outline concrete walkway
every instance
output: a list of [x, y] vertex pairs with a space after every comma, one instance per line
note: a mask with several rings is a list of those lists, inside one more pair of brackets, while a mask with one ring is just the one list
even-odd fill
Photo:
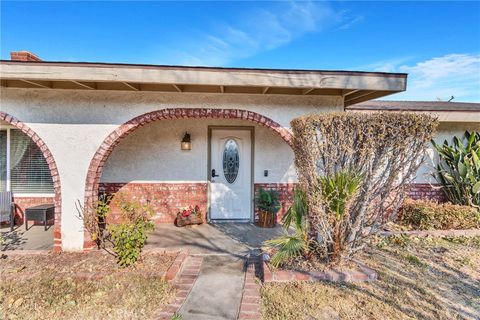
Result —
[[150, 235], [147, 241], [146, 248], [165, 248], [170, 250], [188, 249], [190, 254], [225, 254], [238, 256], [242, 257], [248, 255], [251, 250], [260, 248], [265, 240], [274, 238], [283, 233], [282, 227], [278, 226], [274, 228], [260, 228], [250, 223], [218, 223], [214, 224], [205, 224], [198, 226], [180, 228], [173, 225], [157, 225], [154, 232]]
[[178, 313], [186, 320], [193, 319], [197, 320], [237, 319], [239, 313], [246, 272], [246, 259], [250, 253], [260, 248], [265, 240], [273, 238], [281, 234], [283, 229], [279, 226], [275, 228], [260, 228], [248, 223], [222, 223], [220, 224], [206, 224], [189, 228], [180, 228], [170, 225], [158, 225], [153, 233], [149, 237], [146, 248], [153, 247], [172, 249], [188, 249], [191, 255], [203, 256], [203, 263], [198, 277], [191, 291]]
[[240, 307], [245, 274], [245, 259], [229, 255], [209, 255], [204, 257], [202, 267], [198, 278], [192, 290], [179, 311], [185, 320], [193, 319], [204, 320], [231, 319], [237, 319]]

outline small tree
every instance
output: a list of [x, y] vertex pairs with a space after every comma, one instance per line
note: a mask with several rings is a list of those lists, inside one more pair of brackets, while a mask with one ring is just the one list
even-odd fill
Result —
[[431, 139], [438, 123], [434, 118], [426, 115], [403, 113], [347, 113], [343, 112], [305, 116], [294, 119], [291, 123], [294, 135], [293, 146], [300, 188], [305, 192], [308, 211], [309, 229], [309, 237], [323, 247], [330, 262], [338, 263], [342, 258], [349, 258], [356, 252], [364, 247], [367, 238], [378, 231], [387, 221], [388, 217], [394, 217], [405, 196], [406, 191], [423, 159], [428, 143]]
[[443, 189], [449, 201], [455, 204], [472, 206], [480, 209], [480, 132], [474, 132], [470, 133], [466, 131], [462, 140], [455, 136], [451, 146], [446, 139], [442, 145], [439, 145], [432, 140], [432, 142], [439, 156], [439, 161], [436, 172], [434, 176], [443, 187]]

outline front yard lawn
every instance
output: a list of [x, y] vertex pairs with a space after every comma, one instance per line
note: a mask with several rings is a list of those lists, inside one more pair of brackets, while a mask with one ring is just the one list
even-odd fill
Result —
[[[96, 252], [85, 254], [64, 253], [60, 254], [28, 255], [8, 255], [0, 260], [0, 313], [3, 319], [144, 319], [151, 318], [153, 313], [171, 300], [174, 295], [174, 288], [158, 275], [167, 270], [177, 256], [173, 254], [145, 254], [143, 260], [134, 268], [119, 268], [116, 264], [114, 258], [104, 253]], [[92, 273], [98, 277], [91, 277]]]
[[358, 258], [378, 272], [379, 280], [371, 283], [346, 284], [299, 282], [286, 284], [274, 283], [264, 285], [262, 289], [262, 313], [264, 319], [416, 319], [480, 319], [480, 237], [441, 239], [396, 236], [379, 240]]

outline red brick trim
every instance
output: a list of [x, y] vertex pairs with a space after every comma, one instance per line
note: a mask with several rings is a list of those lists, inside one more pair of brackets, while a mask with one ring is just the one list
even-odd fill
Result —
[[171, 303], [167, 305], [157, 313], [154, 317], [154, 319], [163, 319], [167, 320], [171, 319], [174, 314], [178, 312], [185, 301], [188, 295], [192, 289], [200, 273], [201, 266], [203, 261], [203, 256], [188, 256], [183, 263], [180, 274], [176, 280], [175, 278], [174, 285], [176, 290], [176, 294], [175, 298]]
[[303, 281], [320, 281], [343, 282], [368, 282], [377, 280], [377, 273], [372, 269], [363, 264], [358, 261], [355, 261], [359, 268], [359, 270], [337, 270], [333, 269], [324, 271], [309, 271], [283, 270], [272, 270], [262, 255], [264, 282], [280, 282]]
[[447, 200], [445, 192], [443, 190], [442, 185], [438, 184], [420, 183], [411, 183], [409, 190], [408, 195], [411, 199], [418, 200], [422, 199], [423, 200], [431, 200], [439, 202], [446, 202]]
[[256, 273], [260, 271], [261, 267], [261, 261], [259, 256], [250, 256], [247, 261], [247, 269], [245, 274], [244, 289], [243, 287], [242, 298], [240, 308], [238, 316], [238, 319], [261, 319], [261, 297], [260, 293], [261, 285], [258, 279], [256, 279]]
[[472, 229], [456, 230], [450, 229], [452, 230], [424, 230], [402, 231], [385, 231], [380, 233], [381, 236], [386, 236], [403, 235], [421, 237], [430, 237], [428, 236], [437, 237], [458, 237], [462, 236], [467, 237], [471, 237], [480, 236], [480, 229]]
[[[236, 109], [218, 109], [196, 108], [173, 108], [154, 111], [136, 117], [121, 125], [109, 135], [104, 140], [94, 155], [89, 166], [86, 179], [85, 194], [85, 206], [90, 207], [98, 196], [100, 178], [102, 174], [103, 168], [109, 156], [121, 140], [140, 127], [152, 122], [161, 120], [178, 119], [232, 119], [245, 120], [257, 123], [270, 129], [281, 137], [288, 145], [292, 146], [292, 135], [291, 131], [283, 127], [273, 120], [255, 112], [251, 111]], [[87, 233], [84, 234], [84, 248], [89, 249], [94, 245]]]
[[207, 193], [208, 187], [206, 182], [193, 182], [163, 183], [159, 182], [151, 183], [136, 183], [132, 182], [124, 183], [105, 183], [101, 182], [99, 187], [99, 191], [113, 197], [110, 203], [111, 212], [108, 219], [109, 223], [120, 221], [120, 211], [116, 199], [120, 196], [129, 199], [134, 199], [142, 203], [150, 203], [156, 214], [151, 219], [158, 224], [167, 223], [172, 224], [175, 220], [178, 212], [187, 207], [198, 205], [205, 221], [207, 221]]
[[29, 137], [32, 139], [42, 152], [47, 162], [48, 163], [54, 186], [54, 200], [55, 208], [54, 231], [54, 243], [53, 252], [59, 252], [62, 250], [61, 231], [61, 188], [59, 172], [54, 158], [50, 150], [41, 138], [30, 128], [27, 125], [16, 118], [4, 112], [0, 111], [0, 119], [19, 129]]

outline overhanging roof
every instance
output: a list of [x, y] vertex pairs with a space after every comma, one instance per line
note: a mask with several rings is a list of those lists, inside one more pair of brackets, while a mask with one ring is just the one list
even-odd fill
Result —
[[28, 61], [20, 61], [0, 60], [0, 78], [2, 87], [57, 89], [103, 90], [182, 92], [223, 93], [309, 95], [325, 95], [344, 96], [345, 106], [405, 91], [407, 75], [402, 73], [343, 71], [265, 69], [202, 67], [103, 63]]

